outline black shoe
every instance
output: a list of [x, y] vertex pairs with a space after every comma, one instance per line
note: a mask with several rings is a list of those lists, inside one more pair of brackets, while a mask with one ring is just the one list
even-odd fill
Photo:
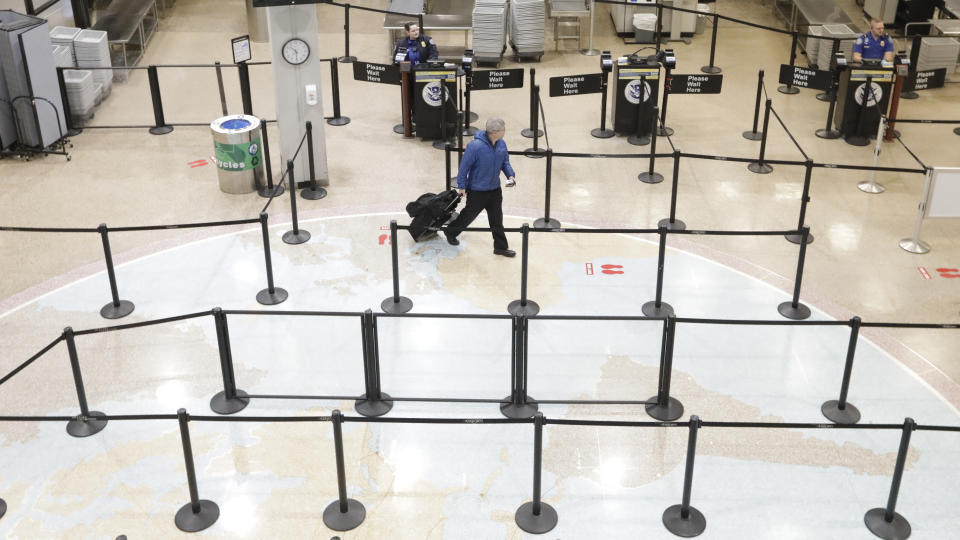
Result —
[[493, 252], [496, 255], [500, 255], [506, 257], [515, 257], [516, 253], [515, 251], [508, 249], [494, 249]]
[[449, 235], [445, 234], [446, 239], [449, 244], [455, 246], [459, 245], [460, 243], [458, 239]]

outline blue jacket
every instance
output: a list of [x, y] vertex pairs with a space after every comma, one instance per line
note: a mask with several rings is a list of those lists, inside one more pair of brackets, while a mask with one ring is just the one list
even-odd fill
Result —
[[509, 154], [505, 143], [502, 139], [498, 140], [495, 146], [491, 144], [485, 131], [481, 130], [475, 133], [475, 138], [467, 146], [461, 161], [457, 178], [457, 184], [459, 188], [474, 191], [492, 191], [500, 188], [500, 174], [501, 170], [508, 177], [514, 177], [515, 173], [509, 161]]

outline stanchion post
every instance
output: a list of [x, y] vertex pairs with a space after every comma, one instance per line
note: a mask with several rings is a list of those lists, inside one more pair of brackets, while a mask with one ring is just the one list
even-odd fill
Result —
[[262, 290], [258, 293], [256, 298], [259, 303], [263, 305], [274, 305], [284, 302], [288, 297], [288, 292], [284, 289], [274, 286], [271, 251], [270, 248], [268, 224], [268, 214], [262, 211], [259, 216], [260, 220], [265, 261], [268, 288]]
[[648, 415], [655, 419], [663, 421], [674, 421], [682, 416], [684, 408], [681, 402], [675, 398], [670, 396], [670, 390], [672, 375], [672, 366], [676, 328], [676, 318], [672, 313], [666, 316], [664, 323], [664, 331], [662, 339], [661, 356], [658, 383], [658, 394], [648, 399], [645, 408]]
[[778, 307], [778, 312], [786, 318], [796, 320], [802, 320], [810, 317], [811, 311], [809, 307], [799, 302], [799, 298], [801, 286], [803, 269], [805, 261], [806, 247], [808, 243], [809, 230], [809, 226], [804, 226], [801, 230], [801, 239], [799, 243], [799, 250], [798, 261], [793, 296], [791, 301], [781, 303]]
[[206, 529], [216, 522], [220, 514], [219, 506], [213, 501], [199, 499], [198, 490], [188, 423], [189, 416], [184, 408], [180, 408], [177, 412], [189, 491], [190, 495], [190, 502], [184, 505], [176, 512], [175, 523], [178, 529], [185, 532], [196, 532]]
[[[805, 163], [805, 175], [801, 198], [801, 204], [797, 228], [797, 231], [801, 231], [805, 225], [805, 217], [807, 206], [810, 200], [809, 194], [813, 168], [813, 160], [807, 159]], [[797, 245], [801, 240], [801, 234], [794, 232], [785, 234], [786, 240]], [[807, 239], [807, 243], [811, 243], [815, 240], [812, 234], [808, 234]]]
[[646, 91], [646, 77], [641, 75], [640, 80], [641, 97], [635, 108], [635, 132], [627, 137], [627, 143], [637, 146], [642, 146], [650, 143], [650, 136], [643, 133], [643, 128], [641, 119], [642, 115], [641, 114], [644, 108], [644, 101], [643, 96]]
[[595, 17], [594, 12], [595, 8], [595, 4], [594, 0], [591, 0], [589, 5], [590, 17], [590, 29], [588, 47], [579, 51], [581, 55], [592, 56], [598, 55], [600, 51], [594, 48], [594, 23]]
[[215, 307], [212, 311], [215, 324], [221, 370], [224, 386], [224, 390], [213, 396], [210, 402], [210, 407], [214, 412], [224, 415], [233, 414], [242, 410], [249, 404], [250, 398], [246, 392], [236, 388], [236, 384], [228, 326], [226, 313], [219, 307]]
[[596, 138], [610, 138], [615, 135], [615, 131], [611, 129], [607, 129], [606, 124], [607, 99], [608, 93], [608, 82], [609, 72], [604, 69], [601, 75], [601, 104], [600, 127], [591, 130], [591, 135]]
[[536, 71], [535, 68], [530, 68], [530, 72], [529, 76], [530, 82], [530, 100], [529, 109], [530, 113], [529, 128], [521, 130], [521, 136], [528, 138], [533, 138], [535, 133], [539, 135], [544, 134], [538, 128], [537, 124], [538, 112], [537, 93], [537, 88], [535, 76]]
[[57, 67], [57, 74], [59, 89], [64, 111], [64, 119], [67, 129], [66, 135], [70, 137], [76, 136], [82, 132], [83, 130], [74, 125], [72, 117], [70, 104], [64, 77], [64, 67]]
[[528, 299], [527, 294], [528, 269], [529, 249], [529, 225], [525, 222], [521, 227], [522, 240], [521, 255], [521, 280], [520, 299], [512, 301], [508, 305], [508, 313], [515, 315], [533, 316], [539, 313], [540, 307], [536, 302]]
[[221, 61], [215, 61], [215, 71], [217, 79], [220, 102], [221, 102], [221, 111], [223, 116], [227, 116], [229, 114], [226, 100], [224, 84], [221, 65]]
[[545, 179], [544, 212], [544, 217], [539, 218], [534, 221], [533, 227], [539, 229], [553, 229], [560, 228], [561, 225], [559, 221], [550, 217], [551, 190], [552, 182], [552, 167], [553, 153], [552, 149], [547, 149]]
[[825, 102], [834, 102], [836, 99], [836, 92], [838, 80], [838, 67], [836, 63], [840, 49], [840, 39], [836, 38], [821, 38], [821, 40], [826, 39], [830, 39], [832, 43], [831, 47], [830, 62], [830, 66], [818, 66], [821, 68], [829, 69], [832, 73], [832, 77], [834, 84], [827, 90], [816, 95], [817, 100]]
[[[443, 149], [446, 143], [450, 141], [451, 135], [448, 131], [448, 111], [450, 104], [450, 97], [447, 88], [446, 79], [442, 79], [440, 83], [441, 85], [441, 101], [439, 118], [440, 120], [440, 131], [441, 135], [438, 140], [433, 141], [432, 146], [436, 149]], [[455, 102], [453, 107], [456, 108]]]
[[75, 343], [74, 330], [70, 327], [66, 327], [63, 332], [63, 337], [66, 343], [80, 409], [80, 415], [68, 422], [65, 429], [69, 435], [79, 438], [93, 435], [101, 431], [107, 424], [106, 415], [102, 412], [89, 410]]
[[117, 319], [125, 317], [134, 311], [135, 307], [132, 302], [125, 300], [120, 300], [118, 290], [111, 248], [109, 242], [108, 229], [106, 224], [102, 223], [98, 226], [98, 231], [101, 237], [112, 301], [103, 306], [100, 311], [101, 316], [107, 319]]
[[655, 124], [658, 136], [672, 136], [675, 131], [671, 128], [666, 126], [666, 120], [668, 99], [672, 86], [672, 67], [668, 64], [664, 66], [664, 86], [660, 110], [659, 125]]
[[272, 164], [270, 155], [268, 133], [268, 129], [266, 121], [261, 119], [261, 126], [262, 146], [264, 153], [264, 158], [266, 170], [267, 185], [259, 188], [258, 193], [262, 198], [269, 198], [274, 196], [278, 196], [284, 192], [284, 187], [280, 185], [275, 186], [273, 182]]
[[243, 111], [243, 114], [248, 115], [253, 115], [252, 98], [249, 71], [249, 67], [246, 62], [239, 62], [237, 65]]
[[663, 513], [662, 521], [667, 530], [673, 534], [685, 538], [698, 536], [705, 530], [706, 522], [704, 515], [696, 508], [690, 505], [694, 464], [696, 449], [697, 432], [701, 425], [700, 418], [696, 415], [691, 415], [689, 422], [689, 430], [682, 500], [681, 504], [668, 507]]
[[468, 129], [464, 129], [465, 122], [468, 117], [469, 116], [462, 111], [458, 112], [458, 121], [457, 150], [457, 159], [458, 169], [462, 160], [464, 149], [464, 135], [471, 135], [477, 131], [474, 127], [472, 134]]
[[829, 102], [827, 117], [825, 127], [816, 131], [815, 134], [817, 137], [830, 140], [839, 138], [842, 134], [837, 130], [833, 129], [833, 119], [835, 112], [839, 83], [836, 68], [832, 72], [832, 81], [830, 89], [824, 93], [825, 100]]
[[850, 320], [851, 331], [841, 385], [839, 400], [828, 400], [822, 404], [821, 411], [825, 417], [837, 424], [855, 424], [860, 420], [861, 414], [855, 406], [847, 402], [847, 397], [854, 359], [861, 323], [861, 317], [855, 316]]
[[500, 411], [505, 417], [518, 419], [532, 417], [538, 410], [538, 403], [527, 395], [527, 364], [528, 342], [528, 320], [524, 314], [514, 315], [512, 320], [511, 347], [511, 393], [500, 403]]
[[887, 122], [885, 117], [881, 115], [878, 125], [878, 129], [874, 151], [872, 168], [869, 180], [859, 182], [857, 186], [860, 191], [872, 194], [878, 194], [885, 191], [885, 187], [881, 184], [876, 182], [877, 172], [876, 168], [879, 164], [879, 156], [881, 151], [881, 147], [884, 139], [883, 134]]
[[444, 175], [445, 179], [445, 190], [448, 191], [451, 189], [452, 175], [452, 150], [450, 142], [446, 142], [444, 147], [445, 155], [445, 171]]
[[658, 133], [658, 108], [655, 104], [652, 109], [650, 141], [650, 150], [648, 171], [643, 172], [638, 175], [638, 180], [644, 183], [653, 184], [659, 183], [664, 180], [663, 175], [654, 171]]
[[355, 401], [355, 409], [359, 414], [370, 417], [381, 416], [390, 411], [394, 404], [390, 396], [381, 390], [377, 324], [376, 319], [368, 308], [362, 316], [361, 324], [364, 359], [365, 393]]
[[864, 91], [862, 94], [862, 100], [857, 110], [857, 116], [855, 133], [844, 135], [844, 141], [848, 144], [855, 146], [865, 146], [869, 145], [869, 138], [862, 134], [864, 118], [866, 110], [873, 96], [872, 84], [872, 76], [867, 75], [864, 87]]
[[644, 315], [650, 317], [661, 317], [674, 315], [674, 310], [671, 305], [662, 301], [662, 292], [664, 279], [665, 257], [665, 253], [668, 230], [666, 226], [661, 223], [658, 227], [659, 242], [658, 251], [658, 264], [656, 286], [655, 300], [644, 303], [641, 309]]
[[758, 81], [756, 95], [755, 107], [752, 128], [750, 131], [744, 131], [742, 135], [744, 139], [755, 141], [762, 139], [762, 132], [757, 132], [763, 87], [764, 70], [758, 70]]
[[382, 311], [393, 314], [409, 312], [412, 308], [412, 299], [399, 295], [399, 274], [398, 251], [397, 224], [396, 220], [391, 220], [390, 225], [391, 254], [392, 264], [392, 273], [393, 295], [383, 300], [381, 304]]
[[[312, 124], [312, 121], [306, 121], [305, 126], [308, 157], [309, 186], [299, 192], [304, 199], [313, 200], [318, 200], [326, 197], [327, 193], [326, 189], [318, 185], [315, 168], [315, 159]], [[336, 66], [336, 62], [331, 64]], [[292, 175], [292, 169], [290, 174]]]
[[340, 57], [339, 62], [344, 63], [351, 63], [356, 61], [356, 57], [350, 55], [350, 4], [346, 3], [344, 6], [344, 26], [345, 52], [344, 56]]
[[323, 512], [323, 522], [329, 528], [336, 531], [346, 531], [354, 529], [364, 521], [366, 512], [363, 504], [354, 499], [347, 498], [343, 443], [342, 428], [343, 416], [340, 410], [333, 410], [331, 416], [331, 422], [333, 426], [334, 443], [338, 486], [338, 499], [330, 503]]
[[537, 412], [534, 419], [533, 500], [522, 504], [515, 513], [515, 521], [520, 528], [526, 532], [533, 534], [543, 534], [549, 532], [557, 525], [558, 517], [556, 510], [550, 505], [541, 501], [542, 437], [543, 426], [546, 422], [542, 413]]
[[749, 171], [759, 174], [768, 174], [773, 171], [773, 167], [768, 164], [764, 161], [769, 122], [770, 113], [772, 106], [772, 100], [767, 98], [765, 108], [760, 150], [759, 154], [758, 161], [749, 163], [747, 167]]
[[162, 135], [172, 132], [174, 128], [166, 123], [164, 116], [157, 66], [151, 65], [147, 67], [149, 87], [152, 101], [155, 120], [155, 125], [148, 130], [152, 135]]
[[529, 158], [534, 158], [538, 159], [544, 157], [543, 150], [539, 148], [539, 137], [545, 133], [539, 127], [539, 122], [540, 118], [538, 113], [540, 105], [539, 95], [540, 89], [539, 85], [534, 85], [532, 94], [534, 101], [534, 112], [531, 120], [531, 130], [533, 141], [533, 146], [525, 150], [525, 156]]
[[[792, 37], [790, 57], [789, 65], [792, 67], [795, 66], [799, 36], [799, 32], [793, 32]], [[777, 88], [778, 92], [785, 94], [791, 95], [799, 93], [799, 88], [794, 87], [791, 82], [790, 82]]]
[[332, 101], [333, 107], [333, 117], [326, 119], [327, 125], [338, 126], [342, 126], [350, 123], [351, 119], [341, 115], [340, 88], [339, 75], [339, 70], [337, 58], [330, 58], [331, 72]]
[[719, 15], [715, 12], [713, 15], [713, 22], [711, 36], [711, 41], [709, 61], [709, 65], [701, 67], [701, 71], [705, 73], [714, 74], [721, 73], [722, 69], [714, 65], [715, 59], [716, 45], [719, 22]]
[[864, 517], [865, 526], [875, 535], [885, 540], [905, 540], [911, 535], [911, 527], [907, 519], [895, 511], [896, 504], [909, 446], [912, 431], [916, 429], [916, 422], [911, 418], [907, 417], [904, 422], [900, 443], [887, 504], [885, 508], [875, 508], [868, 511]]
[[[460, 135], [473, 136], [478, 129], [470, 124], [480, 117], [471, 110], [471, 97], [473, 81], [473, 68], [465, 70], [465, 110], [461, 126]], [[460, 146], [462, 149], [462, 142]]]
[[293, 160], [287, 159], [287, 174], [289, 190], [292, 222], [292, 230], [285, 232], [282, 237], [283, 242], [288, 244], [295, 245], [307, 242], [311, 236], [308, 231], [299, 229], [296, 199], [297, 191], [297, 184], [295, 178]]
[[673, 156], [673, 167], [670, 210], [669, 218], [662, 219], [658, 223], [658, 227], [664, 227], [668, 230], [675, 231], [681, 231], [686, 229], [685, 223], [675, 218], [678, 193], [678, 187], [681, 153], [679, 149], [674, 149]]

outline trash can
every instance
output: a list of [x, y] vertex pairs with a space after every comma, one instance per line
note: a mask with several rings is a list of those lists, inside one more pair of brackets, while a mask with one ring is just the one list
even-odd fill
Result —
[[264, 174], [260, 130], [260, 120], [254, 116], [242, 115], [233, 115], [220, 118], [211, 123], [214, 142], [214, 156], [218, 172], [219, 186], [221, 191], [232, 194], [242, 194], [251, 193], [264, 184]]
[[637, 13], [633, 15], [633, 21], [635, 40], [638, 43], [650, 43], [654, 42], [654, 37], [656, 32], [657, 20], [656, 14], [648, 13]]

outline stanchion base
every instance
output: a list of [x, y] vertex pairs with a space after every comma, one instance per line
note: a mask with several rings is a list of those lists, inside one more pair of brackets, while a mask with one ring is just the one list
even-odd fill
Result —
[[282, 237], [284, 243], [292, 245], [296, 245], [304, 243], [308, 241], [311, 237], [309, 232], [301, 229], [301, 230], [295, 232], [293, 230], [285, 232]]
[[[404, 133], [404, 127], [402, 123], [394, 126], [393, 129], [394, 133], [403, 135]], [[416, 129], [414, 125], [411, 130], [411, 133], [414, 134], [416, 133]]]
[[914, 91], [908, 91], [904, 92], [901, 92], [900, 97], [902, 99], [906, 99], [910, 100], [917, 99], [920, 97], [918, 93]]
[[953, 133], [957, 135], [960, 135], [960, 127], [953, 129]]
[[660, 127], [657, 132], [658, 136], [672, 136], [675, 132], [673, 128], [667, 127]]
[[670, 507], [665, 510], [662, 517], [662, 521], [667, 530], [677, 536], [688, 538], [697, 536], [704, 532], [706, 525], [706, 521], [704, 515], [694, 507], [688, 507], [688, 516], [685, 520], [681, 514], [682, 505], [677, 504]]
[[343, 63], [352, 63], [356, 61], [358, 59], [354, 56], [343, 56], [338, 59], [338, 62]]
[[525, 403], [518, 404], [512, 402], [512, 396], [506, 396], [505, 400], [510, 402], [500, 404], [500, 410], [503, 415], [508, 418], [521, 419], [533, 417], [538, 410], [538, 405], [534, 399], [528, 397]]
[[[796, 233], [789, 233], [784, 235], [785, 239], [791, 243], [799, 245], [802, 240], [802, 234]], [[808, 232], [807, 239], [807, 244], [811, 244], [814, 240], [814, 235], [809, 233]]]
[[269, 289], [264, 289], [257, 293], [256, 300], [263, 305], [276, 305], [285, 301], [288, 297], [288, 293], [286, 290], [276, 286], [273, 293], [270, 293]]
[[757, 141], [762, 140], [763, 136], [763, 131], [744, 131], [742, 134], [743, 138], [749, 140], [753, 141]]
[[931, 248], [928, 244], [920, 240], [915, 240], [911, 238], [906, 238], [899, 241], [899, 246], [906, 251], [916, 254], [925, 254], [929, 252]]
[[532, 147], [525, 150], [524, 156], [528, 158], [539, 159], [545, 157], [546, 155], [545, 149], [541, 148], [534, 148]]
[[309, 188], [305, 188], [300, 191], [301, 197], [308, 200], [319, 200], [325, 198], [327, 195], [327, 190], [324, 188], [319, 186], [315, 189]]
[[831, 129], [818, 129], [815, 133], [816, 136], [823, 139], [837, 139], [841, 137], [841, 133], [837, 130]]
[[110, 319], [117, 319], [125, 317], [134, 311], [135, 307], [133, 303], [125, 300], [121, 300], [118, 305], [114, 305], [112, 302], [105, 305], [101, 308], [100, 313], [103, 318]]
[[364, 521], [366, 512], [363, 504], [356, 500], [352, 499], [347, 499], [347, 512], [341, 512], [339, 501], [334, 501], [327, 506], [323, 513], [323, 522], [329, 528], [336, 531], [346, 531], [354, 529]]
[[580, 49], [579, 52], [581, 55], [590, 56], [595, 56], [601, 53], [600, 52], [600, 51], [596, 49], [592, 49], [586, 48], [584, 49]]
[[650, 301], [643, 304], [641, 310], [643, 314], [648, 317], [667, 317], [675, 314], [674, 309], [671, 305], [665, 302], [661, 302], [658, 308], [655, 301]]
[[830, 400], [823, 403], [821, 409], [822, 414], [828, 419], [837, 424], [856, 424], [861, 419], [861, 415], [858, 409], [851, 404], [847, 403], [844, 409], [839, 409], [839, 400]]
[[68, 129], [65, 134], [68, 137], [75, 137], [82, 133], [84, 129], [75, 128], [71, 128], [73, 129]]
[[653, 418], [662, 421], [672, 421], [680, 418], [683, 414], [684, 408], [681, 402], [672, 397], [668, 397], [666, 406], [657, 404], [657, 395], [648, 399], [649, 404], [645, 405], [645, 409], [648, 415]]
[[866, 181], [861, 181], [857, 186], [859, 190], [866, 193], [877, 194], [885, 192], [885, 187], [879, 183]]
[[796, 307], [794, 307], [791, 301], [781, 303], [778, 307], [778, 311], [783, 317], [794, 320], [803, 320], [809, 318], [811, 314], [810, 308], [803, 304], [798, 302]]
[[210, 401], [210, 408], [215, 412], [222, 415], [226, 415], [233, 414], [242, 410], [249, 404], [250, 400], [249, 396], [245, 391], [237, 389], [235, 398], [229, 400], [226, 396], [225, 391], [222, 391], [213, 396]]
[[[534, 133], [532, 129], [528, 128], [521, 130], [521, 135], [526, 138], [534, 138]], [[537, 132], [537, 136], [539, 137], [544, 135], [543, 130], [538, 129]]]
[[192, 510], [191, 502], [186, 504], [178, 510], [175, 516], [175, 523], [178, 529], [185, 532], [197, 532], [206, 529], [216, 522], [220, 514], [219, 506], [211, 500], [199, 500], [200, 511], [195, 514]]
[[615, 135], [615, 131], [611, 129], [607, 129], [593, 128], [590, 133], [593, 137], [598, 138], [610, 138]]
[[885, 512], [885, 508], [875, 508], [868, 511], [864, 517], [864, 522], [868, 529], [875, 535], [885, 540], [906, 540], [911, 534], [911, 527], [909, 523], [903, 516], [894, 511], [893, 521], [887, 522], [884, 518]]
[[445, 149], [447, 143], [451, 143], [451, 147], [456, 147], [456, 142], [452, 139], [438, 139], [434, 141], [431, 144], [434, 149], [443, 150]]
[[282, 185], [276, 185], [272, 189], [266, 186], [262, 187], [258, 189], [258, 195], [263, 198], [267, 198], [279, 196], [284, 193], [285, 189]]
[[384, 392], [380, 392], [381, 400], [368, 400], [365, 394], [361, 396], [355, 401], [354, 408], [358, 414], [369, 417], [375, 417], [384, 415], [392, 409], [394, 405], [390, 395]]
[[349, 124], [351, 121], [350, 117], [341, 116], [339, 117], [334, 117], [326, 120], [326, 124], [333, 126], [341, 126]]
[[644, 146], [650, 143], [651, 140], [649, 136], [643, 136], [631, 135], [627, 137], [627, 142], [632, 145], [639, 146]]
[[468, 126], [464, 128], [463, 133], [464, 136], [473, 136], [478, 130], [478, 128], [474, 126]]
[[475, 122], [479, 120], [479, 114], [473, 111], [471, 111], [467, 122], [468, 124], [471, 123]]
[[518, 526], [524, 531], [533, 534], [544, 534], [554, 529], [558, 522], [558, 516], [556, 510], [548, 504], [541, 502], [541, 510], [539, 515], [533, 514], [533, 507], [534, 503], [532, 501], [523, 504], [519, 507], [515, 515], [515, 520]]
[[525, 305], [520, 304], [522, 301], [518, 299], [513, 301], [508, 304], [508, 312], [513, 315], [517, 316], [520, 315], [531, 316], [539, 314], [540, 309], [539, 305], [534, 301], [528, 299]]
[[149, 133], [156, 135], [162, 135], [167, 134], [173, 131], [175, 127], [167, 125], [168, 126], [157, 126], [149, 128]]
[[704, 66], [700, 68], [703, 73], [713, 74], [717, 74], [722, 72], [721, 68], [717, 66]]
[[90, 436], [102, 431], [107, 424], [106, 416], [103, 412], [95, 411], [89, 411], [86, 420], [74, 419], [69, 421], [66, 426], [66, 430], [68, 434], [74, 437], [81, 438]]
[[395, 299], [392, 295], [381, 302], [381, 310], [386, 313], [397, 314], [408, 313], [412, 308], [412, 300], [404, 296], [400, 296]]
[[870, 142], [868, 137], [857, 135], [850, 135], [845, 137], [844, 136], [844, 141], [848, 144], [855, 146], [869, 146]]
[[815, 96], [817, 100], [824, 102], [829, 102], [833, 100], [833, 96], [829, 93], [822, 92], [820, 93], [819, 93]]
[[540, 229], [557, 229], [561, 227], [560, 222], [554, 219], [550, 218], [537, 218], [533, 223], [533, 228]]
[[789, 95], [794, 95], [799, 93], [799, 88], [796, 87], [783, 85], [777, 88], [778, 92]]
[[5, 501], [1, 499], [0, 500], [0, 518], [2, 518], [5, 514], [7, 510], [7, 505]]
[[656, 184], [661, 182], [665, 179], [660, 173], [654, 172], [653, 173], [647, 172], [643, 172], [638, 175], [638, 180], [644, 183], [651, 184]]
[[757, 174], [768, 174], [773, 171], [773, 167], [765, 163], [756, 162], [752, 162], [747, 166], [748, 170]]
[[681, 220], [675, 219], [672, 223], [669, 218], [663, 218], [658, 223], [658, 227], [664, 227], [668, 230], [675, 231], [681, 231], [686, 230], [686, 224]]

